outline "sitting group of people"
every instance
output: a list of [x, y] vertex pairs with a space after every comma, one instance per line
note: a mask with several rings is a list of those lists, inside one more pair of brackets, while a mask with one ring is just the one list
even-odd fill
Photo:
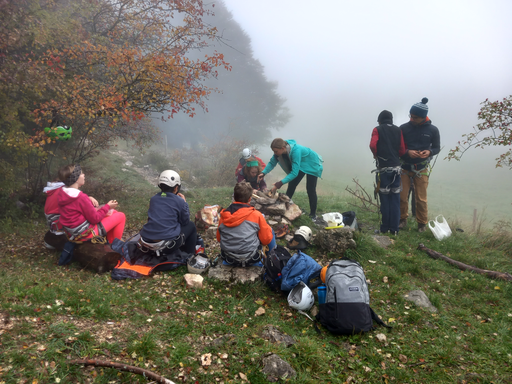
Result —
[[[245, 149], [237, 173], [237, 183], [234, 188], [234, 202], [221, 212], [217, 234], [217, 238], [221, 246], [221, 254], [224, 264], [238, 266], [247, 266], [259, 263], [262, 251], [270, 252], [276, 245], [275, 234], [261, 212], [257, 211], [250, 203], [254, 190], [267, 191], [263, 176], [271, 171], [278, 162], [288, 174], [286, 178], [274, 185], [273, 192], [290, 180], [287, 194], [291, 197], [304, 174], [308, 175], [308, 192], [312, 213], [316, 213], [316, 192], [313, 194], [317, 179], [322, 173], [322, 158], [309, 149], [297, 145], [292, 139], [288, 142], [277, 138], [271, 146], [275, 154], [268, 165]], [[126, 219], [124, 213], [117, 211], [118, 203], [114, 199], [101, 207], [95, 199], [79, 190], [85, 183], [85, 175], [79, 165], [68, 165], [59, 169], [59, 181], [48, 184], [44, 191], [47, 195], [45, 213], [50, 230], [55, 234], [66, 236], [70, 245], [102, 237], [111, 245], [116, 238], [122, 240]], [[161, 190], [150, 199], [147, 221], [140, 231], [139, 247], [155, 252], [156, 256], [170, 254], [178, 250], [187, 254], [195, 254], [198, 236], [195, 224], [190, 219], [190, 211], [185, 197], [181, 192], [181, 177], [176, 171], [166, 170], [160, 174], [158, 186]], [[72, 254], [72, 247], [66, 251]], [[66, 257], [67, 262], [71, 261], [71, 257]]]

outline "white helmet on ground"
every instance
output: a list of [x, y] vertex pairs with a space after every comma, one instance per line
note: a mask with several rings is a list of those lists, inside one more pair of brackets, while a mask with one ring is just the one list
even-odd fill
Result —
[[310, 228], [306, 226], [301, 226], [295, 232], [292, 240], [290, 240], [288, 244], [288, 248], [301, 250], [306, 249], [310, 245], [310, 241], [312, 238], [312, 232]]
[[307, 242], [310, 242], [312, 237], [312, 233], [311, 229], [307, 226], [300, 226], [299, 229], [295, 231], [295, 235], [299, 235], [303, 237]]
[[165, 170], [160, 174], [159, 179], [158, 185], [163, 184], [168, 186], [172, 188], [176, 186], [177, 185], [181, 185], [181, 180], [180, 175], [176, 172], [172, 170]]
[[207, 271], [211, 264], [211, 263], [207, 256], [203, 253], [198, 254], [191, 257], [190, 258], [187, 263], [188, 272], [194, 274], [200, 274], [206, 271]]
[[292, 289], [289, 294], [287, 299], [290, 307], [298, 310], [307, 311], [313, 306], [314, 302], [314, 296], [311, 290], [305, 283], [301, 281], [301, 282]]
[[252, 151], [248, 148], [244, 148], [246, 149], [243, 149], [242, 153], [242, 157], [246, 160], [250, 158], [252, 155]]

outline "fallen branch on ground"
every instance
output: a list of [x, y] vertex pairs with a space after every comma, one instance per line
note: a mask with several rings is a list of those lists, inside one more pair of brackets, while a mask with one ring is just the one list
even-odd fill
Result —
[[126, 364], [107, 361], [103, 361], [91, 359], [81, 360], [73, 360], [68, 363], [73, 364], [82, 364], [86, 366], [90, 365], [98, 367], [107, 367], [116, 369], [122, 371], [126, 371], [144, 376], [145, 377], [158, 383], [165, 384], [175, 384], [174, 382], [163, 377], [155, 373], [145, 369], [139, 367], [131, 366]]
[[507, 281], [512, 281], [512, 276], [508, 273], [486, 270], [482, 269], [469, 265], [463, 263], [452, 259], [438, 252], [432, 250], [426, 247], [420, 242], [418, 249], [426, 252], [431, 258], [436, 259], [441, 259], [452, 265], [453, 265], [464, 271], [467, 270], [488, 276], [495, 279], [499, 279]]

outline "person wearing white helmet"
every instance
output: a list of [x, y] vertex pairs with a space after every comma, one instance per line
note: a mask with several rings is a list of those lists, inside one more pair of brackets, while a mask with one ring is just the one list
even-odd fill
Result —
[[237, 167], [235, 171], [235, 177], [237, 180], [237, 182], [243, 181], [244, 177], [244, 169], [247, 162], [247, 161], [255, 159], [259, 164], [259, 165], [263, 170], [266, 166], [266, 165], [261, 158], [258, 157], [253, 154], [250, 148], [244, 148], [242, 152], [242, 155], [240, 159]]
[[197, 234], [195, 225], [190, 219], [189, 207], [184, 196], [180, 191], [181, 185], [181, 179], [178, 173], [172, 170], [166, 170], [160, 174], [158, 187], [162, 190], [151, 198], [148, 213], [148, 220], [140, 232], [142, 240], [147, 244], [156, 244], [161, 243], [166, 245], [160, 252], [164, 255], [174, 252], [178, 248], [186, 253], [195, 254]]

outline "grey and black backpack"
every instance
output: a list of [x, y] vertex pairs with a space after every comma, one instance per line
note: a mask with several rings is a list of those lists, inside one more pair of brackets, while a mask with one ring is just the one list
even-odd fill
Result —
[[363, 268], [357, 261], [341, 259], [331, 262], [327, 269], [325, 278], [326, 292], [326, 299], [325, 304], [320, 304], [319, 309], [319, 314], [315, 317], [320, 324], [331, 332], [336, 334], [349, 335], [370, 331], [374, 329], [373, 320], [379, 325], [391, 328], [382, 321], [371, 308], [369, 304], [370, 300], [369, 290]]

